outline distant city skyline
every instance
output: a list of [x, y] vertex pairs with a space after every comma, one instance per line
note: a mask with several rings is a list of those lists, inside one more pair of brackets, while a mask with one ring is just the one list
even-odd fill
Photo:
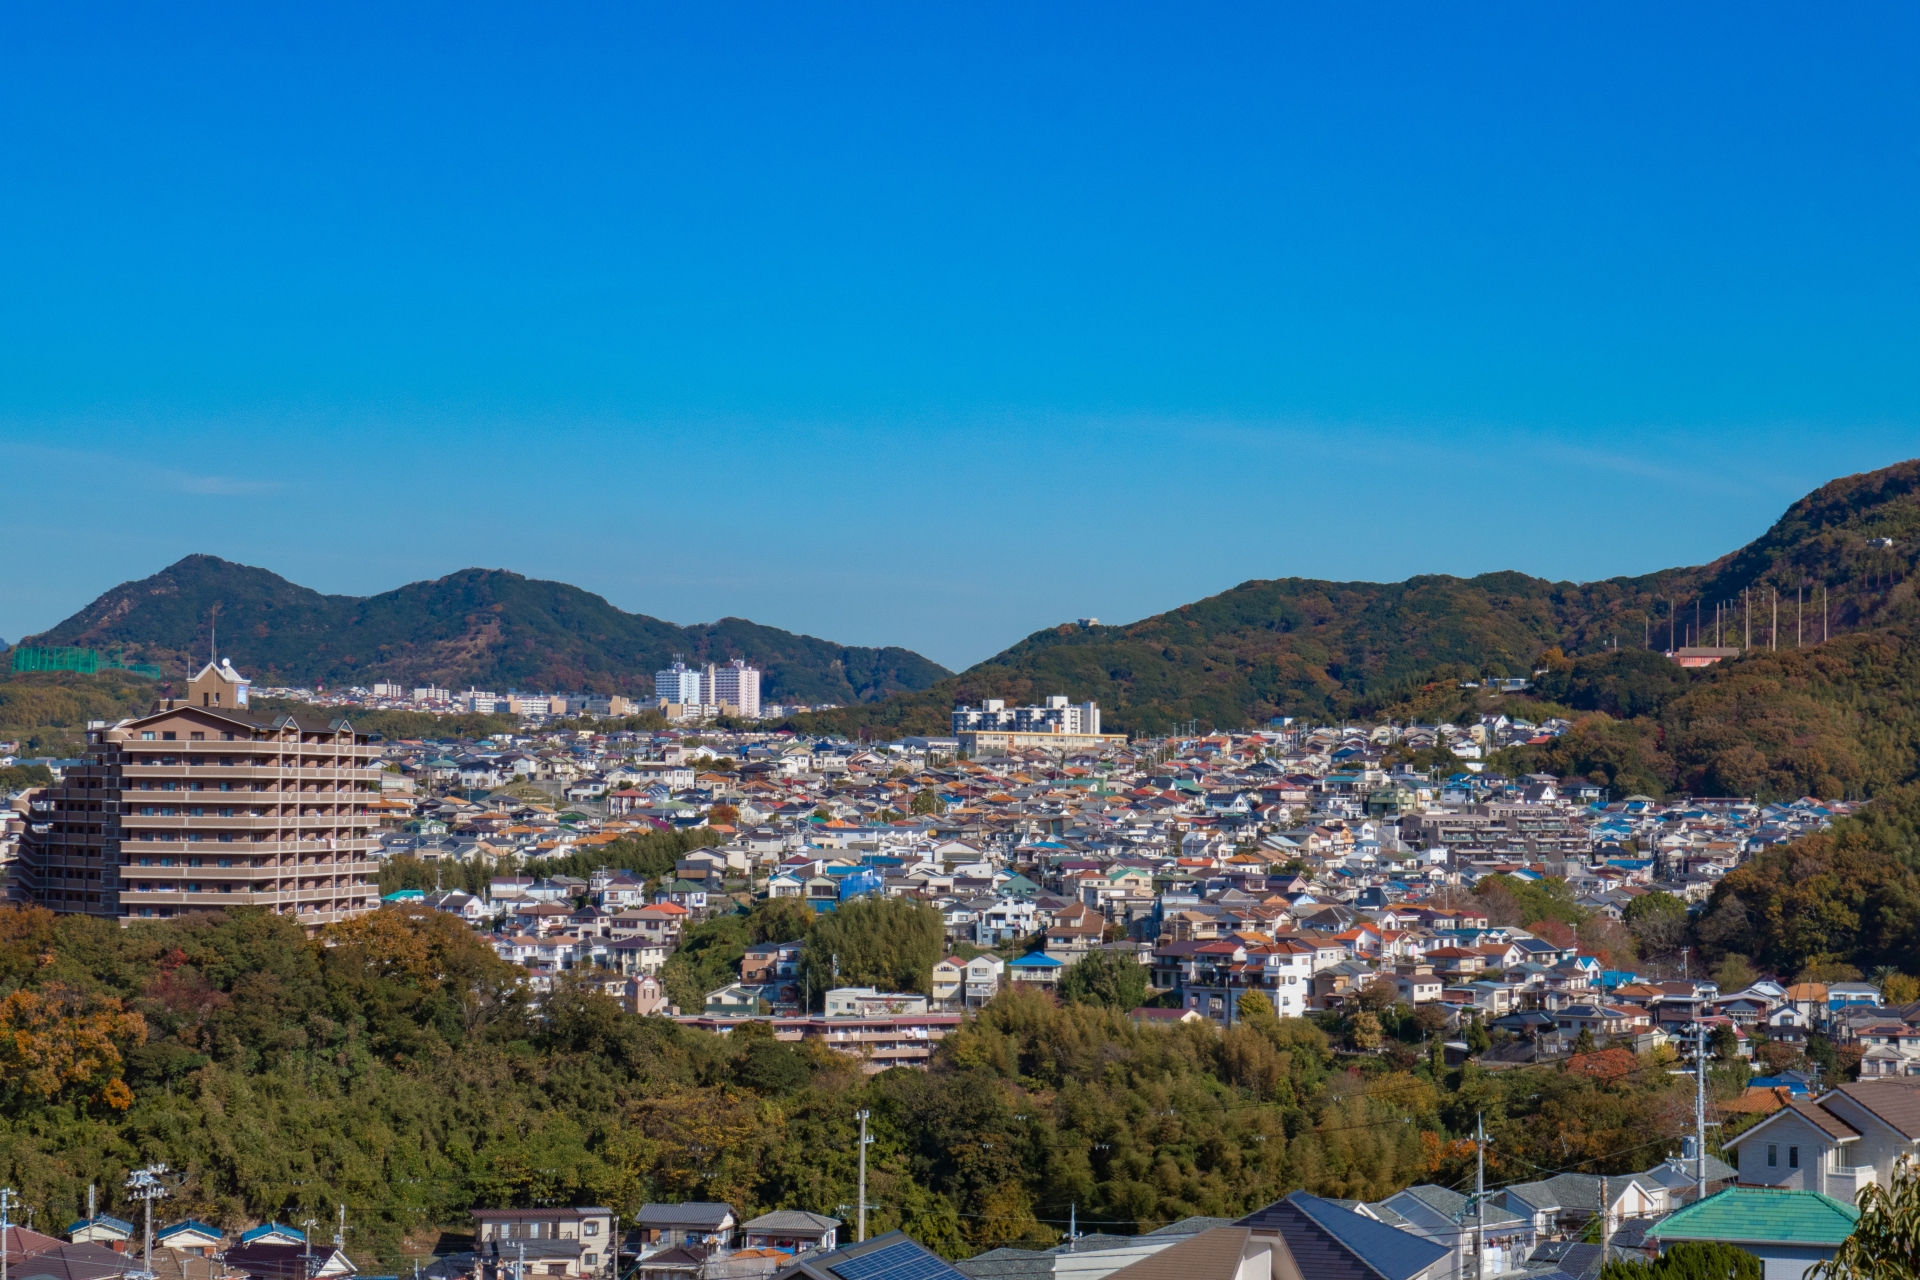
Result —
[[113, 586], [206, 551], [326, 592], [365, 595], [479, 565], [577, 584], [622, 608], [685, 624], [732, 616], [852, 644], [907, 646], [957, 671], [1046, 626], [1086, 616], [1126, 623], [1259, 577], [1369, 579], [1506, 569], [1577, 581], [1713, 560], [1758, 535], [1796, 498], [1830, 479], [1920, 454], [1915, 44], [1920, 14], [1898, 7], [1571, 11], [980, 6], [907, 12], [844, 7], [458, 9], [168, 12], [116, 6], [0, 14], [6, 196], [0, 200], [0, 501], [9, 543], [0, 638], [46, 630]]

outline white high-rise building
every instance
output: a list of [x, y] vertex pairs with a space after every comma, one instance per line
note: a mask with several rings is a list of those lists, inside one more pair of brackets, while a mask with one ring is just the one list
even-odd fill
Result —
[[735, 659], [722, 666], [709, 666], [711, 687], [707, 700], [709, 705], [732, 705], [742, 717], [757, 719], [761, 714], [760, 682], [761, 672], [740, 659]]
[[699, 705], [703, 702], [701, 672], [689, 669], [677, 655], [670, 668], [655, 673], [655, 693], [657, 698], [673, 704]]

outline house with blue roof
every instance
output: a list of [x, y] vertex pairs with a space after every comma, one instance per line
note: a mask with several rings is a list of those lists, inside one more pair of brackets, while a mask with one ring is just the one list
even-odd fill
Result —
[[224, 1233], [217, 1227], [192, 1218], [162, 1226], [154, 1234], [155, 1245], [178, 1251], [193, 1253], [209, 1257], [220, 1248], [224, 1241]]
[[258, 1243], [303, 1245], [306, 1241], [306, 1234], [297, 1228], [287, 1225], [270, 1222], [253, 1228], [241, 1235], [240, 1241], [243, 1246]]
[[1062, 960], [1041, 952], [1034, 952], [1010, 962], [1007, 967], [1009, 981], [1052, 987], [1057, 984], [1061, 976], [1069, 966]]

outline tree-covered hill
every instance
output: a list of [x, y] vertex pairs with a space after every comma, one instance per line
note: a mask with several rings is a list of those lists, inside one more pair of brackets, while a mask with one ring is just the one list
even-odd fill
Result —
[[908, 649], [846, 646], [733, 618], [687, 627], [617, 609], [601, 597], [564, 583], [536, 580], [502, 570], [470, 569], [369, 597], [323, 595], [262, 569], [195, 554], [148, 578], [118, 586], [49, 631], [21, 643], [116, 648], [178, 674], [204, 660], [216, 624], [220, 650], [261, 684], [367, 683], [380, 679], [457, 688], [584, 690], [634, 695], [651, 692], [652, 675], [679, 653], [690, 663], [745, 658], [763, 669], [763, 697], [770, 701], [854, 703], [927, 686], [949, 673]]
[[1472, 1171], [1471, 1148], [1456, 1142], [1482, 1112], [1495, 1141], [1488, 1178], [1521, 1181], [1562, 1166], [1619, 1173], [1648, 1167], [1679, 1142], [1686, 1088], [1654, 1060], [1603, 1076], [1554, 1070], [1487, 1073], [1441, 1065], [1432, 1017], [1370, 997], [1346, 1023], [1277, 1018], [1250, 999], [1236, 1027], [1136, 1028], [1119, 1008], [1012, 990], [939, 1047], [933, 1069], [864, 1074], [857, 1062], [815, 1042], [787, 1044], [754, 1027], [723, 1037], [624, 1012], [595, 986], [565, 982], [538, 1006], [481, 937], [447, 914], [390, 907], [309, 940], [291, 919], [249, 910], [133, 924], [0, 907], [0, 1178], [46, 1221], [72, 1221], [98, 1186], [107, 1211], [130, 1216], [122, 1188], [128, 1170], [157, 1159], [174, 1171], [168, 1211], [239, 1229], [269, 1217], [330, 1219], [346, 1205], [349, 1251], [365, 1270], [392, 1272], [426, 1253], [442, 1230], [467, 1231], [474, 1206], [598, 1203], [630, 1215], [645, 1201], [726, 1200], [746, 1218], [777, 1207], [831, 1213], [854, 1197], [858, 1108], [872, 1110], [871, 1230], [901, 1226], [950, 1257], [1013, 1242], [1053, 1243], [1076, 1206], [1081, 1225], [1126, 1234], [1195, 1214], [1237, 1216], [1302, 1186], [1326, 1195], [1379, 1198], [1417, 1180], [1453, 1184]]
[[[1528, 676], [1549, 648], [1576, 656], [1699, 643], [1777, 642], [1783, 649], [1891, 625], [1912, 613], [1911, 572], [1920, 549], [1920, 460], [1835, 481], [1797, 502], [1761, 538], [1712, 564], [1576, 585], [1504, 571], [1467, 579], [1428, 575], [1393, 584], [1340, 583], [1294, 578], [1248, 582], [1218, 595], [1125, 626], [1061, 627], [1033, 634], [996, 657], [925, 689], [802, 721], [805, 726], [844, 731], [940, 732], [954, 702], [990, 697], [1024, 700], [1055, 693], [1099, 701], [1109, 730], [1160, 732], [1193, 719], [1205, 727], [1247, 727], [1276, 714], [1328, 718], [1365, 714], [1409, 699], [1426, 684], [1485, 674]], [[1715, 603], [1724, 606], [1716, 634]]]

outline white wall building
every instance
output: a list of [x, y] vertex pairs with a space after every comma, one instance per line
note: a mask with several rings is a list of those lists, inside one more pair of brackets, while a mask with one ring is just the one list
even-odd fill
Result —
[[670, 667], [655, 674], [655, 696], [671, 704], [698, 705], [702, 703], [701, 672], [690, 669], [677, 657]]
[[761, 701], [760, 694], [761, 672], [741, 659], [735, 659], [725, 665], [708, 667], [710, 686], [706, 700], [711, 705], [732, 705], [742, 717], [758, 719], [761, 714]]

